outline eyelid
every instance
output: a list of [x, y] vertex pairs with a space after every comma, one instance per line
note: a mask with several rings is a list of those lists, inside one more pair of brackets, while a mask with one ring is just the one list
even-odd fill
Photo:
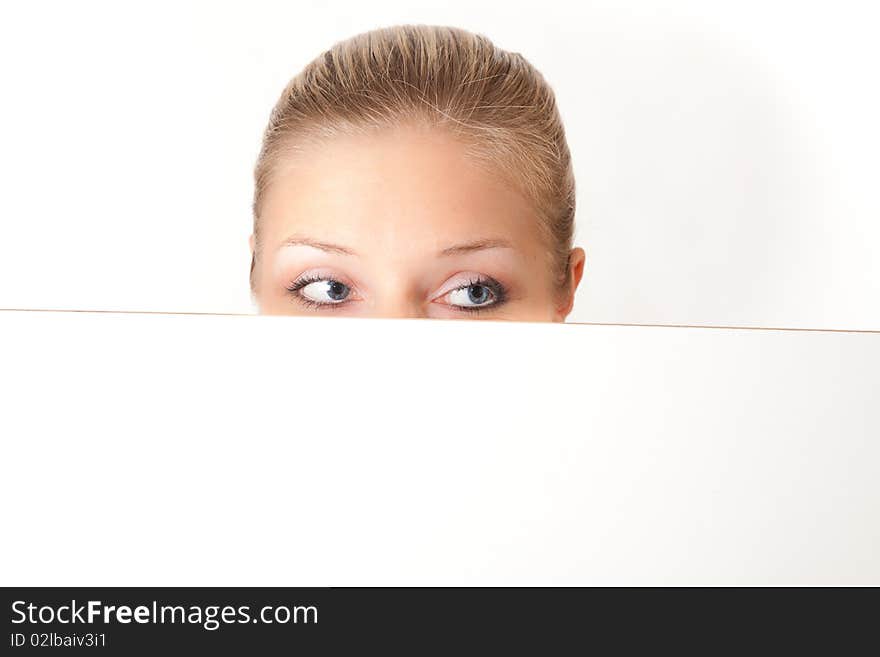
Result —
[[312, 282], [323, 280], [332, 280], [340, 282], [353, 291], [357, 291], [358, 287], [349, 277], [337, 271], [323, 267], [308, 269], [303, 271], [293, 278], [287, 285], [288, 289], [298, 285], [305, 281]]
[[438, 291], [432, 295], [432, 301], [439, 299], [453, 291], [475, 284], [482, 284], [490, 286], [496, 286], [503, 290], [506, 289], [499, 281], [487, 275], [476, 272], [468, 271], [463, 271], [450, 276], [444, 283]]
[[[489, 312], [506, 304], [509, 300], [509, 293], [507, 287], [496, 279], [488, 275], [474, 272], [460, 272], [448, 280], [441, 288], [441, 292], [433, 297], [431, 302], [444, 306], [458, 312], [471, 314], [481, 312]], [[463, 289], [471, 285], [482, 285], [487, 287], [491, 290], [495, 300], [487, 305], [473, 306], [460, 306], [456, 304], [440, 301], [445, 297], [457, 290]]]
[[[339, 309], [355, 302], [360, 302], [362, 298], [357, 287], [350, 278], [326, 267], [318, 267], [303, 271], [285, 286], [287, 290], [297, 303], [312, 309], [326, 309], [330, 310]], [[306, 297], [300, 290], [312, 283], [327, 280], [339, 281], [349, 289], [350, 295], [344, 301], [333, 303], [324, 303], [315, 301]]]

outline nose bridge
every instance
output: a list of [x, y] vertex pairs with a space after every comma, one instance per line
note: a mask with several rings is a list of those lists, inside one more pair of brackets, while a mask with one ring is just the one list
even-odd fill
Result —
[[370, 314], [377, 317], [396, 318], [417, 318], [427, 316], [424, 282], [420, 280], [423, 274], [425, 246], [421, 242], [419, 234], [412, 231], [412, 221], [405, 218], [413, 213], [404, 210], [405, 204], [401, 202], [397, 212], [391, 213], [390, 209], [382, 228], [373, 234], [371, 247], [369, 251], [369, 266], [371, 271], [380, 273], [372, 283]]
[[397, 318], [418, 318], [426, 316], [425, 304], [419, 293], [418, 286], [414, 285], [404, 269], [399, 270], [390, 268], [386, 266], [384, 274], [373, 292], [374, 296], [371, 306], [371, 314], [376, 317]]
[[394, 318], [420, 318], [426, 316], [424, 305], [421, 301], [413, 297], [412, 293], [407, 293], [405, 289], [401, 289], [393, 292], [384, 290], [373, 306], [373, 315], [377, 317]]
[[375, 317], [382, 318], [423, 318], [427, 315], [422, 308], [414, 305], [398, 304], [384, 304], [376, 307]]

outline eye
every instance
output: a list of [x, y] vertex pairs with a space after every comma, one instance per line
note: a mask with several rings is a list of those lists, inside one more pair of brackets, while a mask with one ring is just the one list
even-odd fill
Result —
[[450, 305], [465, 307], [479, 307], [492, 304], [495, 300], [495, 296], [492, 291], [488, 286], [481, 284], [472, 284], [465, 287], [454, 290], [448, 294]]
[[298, 296], [304, 302], [315, 305], [334, 305], [344, 303], [351, 294], [351, 288], [340, 281], [328, 278], [306, 278], [298, 281], [288, 288], [292, 292]]
[[322, 280], [309, 283], [300, 288], [300, 294], [307, 299], [319, 303], [339, 303], [345, 300], [350, 293], [350, 289], [341, 282], [333, 280]]
[[502, 304], [506, 299], [506, 290], [498, 281], [486, 276], [473, 277], [473, 275], [469, 278], [459, 278], [458, 283], [452, 282], [453, 287], [439, 297], [436, 301], [456, 309], [466, 311], [477, 311]]

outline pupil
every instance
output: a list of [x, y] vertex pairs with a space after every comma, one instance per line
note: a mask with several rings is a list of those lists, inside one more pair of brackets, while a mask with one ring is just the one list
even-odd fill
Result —
[[336, 300], [340, 300], [344, 299], [348, 292], [348, 287], [338, 281], [334, 281], [330, 283], [328, 290], [328, 295], [331, 299]]
[[468, 289], [469, 300], [475, 304], [481, 304], [485, 302], [488, 296], [488, 289], [482, 285], [471, 285]]

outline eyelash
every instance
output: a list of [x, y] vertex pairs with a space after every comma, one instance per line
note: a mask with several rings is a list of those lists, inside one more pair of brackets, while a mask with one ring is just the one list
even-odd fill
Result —
[[487, 287], [492, 293], [495, 298], [495, 302], [484, 306], [464, 307], [466, 306], [451, 306], [456, 310], [468, 313], [479, 313], [489, 311], [497, 308], [504, 304], [507, 300], [508, 293], [505, 287], [499, 282], [493, 278], [488, 276], [479, 276], [470, 279], [465, 283], [454, 288], [446, 293], [448, 294], [453, 291], [461, 290], [476, 285]]
[[[488, 276], [479, 276], [471, 278], [465, 283], [450, 290], [445, 294], [477, 285], [489, 288], [495, 298], [495, 302], [484, 306], [475, 306], [471, 307], [461, 306], [449, 306], [458, 311], [475, 314], [495, 309], [506, 303], [508, 295], [507, 289], [497, 280]], [[299, 290], [312, 283], [328, 280], [327, 276], [307, 275], [294, 280], [286, 289], [294, 295], [298, 302], [308, 308], [315, 309], [334, 309], [347, 305], [348, 301], [334, 304], [326, 304], [314, 301], [300, 294]]]
[[297, 279], [290, 284], [286, 288], [295, 298], [300, 303], [304, 306], [311, 309], [328, 309], [332, 310], [347, 305], [348, 301], [330, 304], [320, 303], [306, 297], [299, 293], [301, 289], [312, 283], [328, 280], [329, 276], [306, 275]]

